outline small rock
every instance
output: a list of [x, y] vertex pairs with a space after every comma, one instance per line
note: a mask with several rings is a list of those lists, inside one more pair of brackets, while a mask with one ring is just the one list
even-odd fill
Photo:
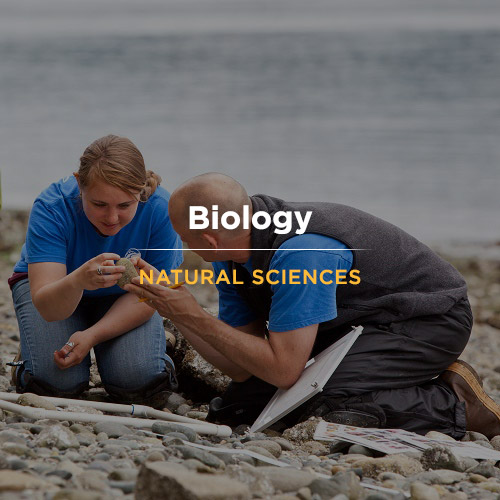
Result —
[[108, 479], [112, 480], [121, 481], [134, 481], [137, 479], [138, 471], [137, 469], [118, 469], [113, 471], [108, 475]]
[[30, 393], [26, 393], [19, 396], [17, 400], [17, 404], [24, 406], [34, 407], [38, 408], [42, 408], [48, 410], [57, 411], [57, 407], [49, 401], [42, 397], [35, 394]]
[[105, 433], [108, 438], [116, 438], [131, 433], [131, 429], [124, 425], [119, 423], [111, 422], [99, 422], [94, 425], [94, 433], [98, 435], [98, 441], [100, 433]]
[[196, 411], [191, 410], [186, 413], [186, 416], [197, 420], [205, 421], [208, 414], [208, 412]]
[[32, 489], [36, 490], [40, 489], [53, 488], [51, 484], [47, 482], [28, 474], [20, 472], [8, 470], [0, 470], [0, 492], [15, 491], [22, 491], [28, 489]]
[[306, 471], [293, 469], [283, 468], [269, 466], [259, 467], [258, 471], [261, 475], [270, 481], [275, 490], [285, 493], [295, 491], [310, 484], [315, 480], [315, 476]]
[[152, 427], [152, 432], [162, 435], [166, 435], [173, 432], [177, 432], [181, 433], [187, 437], [190, 442], [195, 442], [198, 438], [198, 437], [195, 431], [188, 427], [180, 424], [167, 422], [155, 422]]
[[453, 453], [450, 449], [443, 446], [433, 446], [433, 447], [425, 450], [422, 454], [421, 463], [425, 469], [447, 469], [462, 472], [463, 470], [463, 466], [458, 458]]
[[165, 456], [162, 452], [158, 451], [153, 451], [147, 455], [146, 460], [147, 461], [155, 462], [158, 461], [165, 461]]
[[310, 500], [312, 499], [312, 495], [311, 490], [307, 487], [302, 487], [304, 488], [300, 488], [297, 492], [297, 496], [299, 499], [300, 500]]
[[258, 447], [263, 448], [269, 452], [273, 457], [278, 458], [280, 457], [282, 450], [280, 444], [272, 440], [256, 440], [254, 441], [250, 441], [244, 444], [245, 448], [248, 448], [254, 446]]
[[10, 430], [2, 430], [4, 431], [0, 431], [0, 445], [1, 445], [6, 442], [21, 444], [26, 444], [27, 440], [27, 437], [23, 437], [20, 433], [14, 432]]
[[313, 440], [315, 430], [318, 424], [322, 419], [316, 417], [312, 417], [306, 421], [300, 423], [288, 429], [283, 432], [283, 437], [291, 442], [300, 444], [306, 441]]
[[500, 483], [487, 481], [479, 484], [479, 488], [496, 493], [500, 493]]
[[175, 413], [179, 414], [177, 415], [185, 416], [188, 412], [192, 410], [192, 408], [190, 405], [186, 404], [181, 404], [176, 408]]
[[311, 441], [307, 441], [300, 446], [301, 450], [311, 455], [320, 456], [325, 456], [329, 454], [329, 449], [325, 445], [318, 441], [313, 440]]
[[491, 439], [490, 443], [493, 447], [495, 450], [500, 451], [500, 435], [496, 436]]
[[245, 448], [249, 451], [251, 451], [258, 454], [271, 459], [275, 459], [275, 457], [266, 449], [259, 446], [254, 446], [253, 443], [255, 442], [249, 442]]
[[172, 393], [168, 398], [166, 405], [167, 408], [172, 412], [177, 410], [179, 406], [186, 403], [186, 399], [179, 394], [177, 393]]
[[414, 500], [439, 500], [440, 496], [438, 492], [431, 486], [416, 481], [410, 485], [411, 499]]
[[290, 441], [281, 437], [277, 437], [279, 438], [273, 438], [273, 441], [278, 443], [284, 452], [285, 451], [293, 451], [295, 447], [294, 446]]
[[110, 480], [108, 483], [111, 488], [119, 489], [120, 490], [125, 494], [132, 494], [135, 488], [135, 481], [118, 481]]
[[80, 445], [76, 437], [71, 430], [64, 426], [57, 424], [45, 428], [36, 438], [36, 442], [37, 446], [50, 448], [54, 446], [60, 450], [64, 450], [70, 448], [79, 448]]
[[483, 462], [471, 469], [468, 469], [467, 472], [474, 474], [478, 474], [485, 477], [486, 478], [492, 478], [496, 477], [496, 472], [495, 468], [492, 464], [485, 462]]
[[452, 437], [450, 436], [437, 431], [430, 431], [424, 436], [430, 439], [440, 440], [451, 441], [457, 441]]
[[97, 492], [85, 491], [73, 489], [61, 489], [52, 496], [52, 500], [103, 500], [103, 495]]
[[364, 476], [369, 477], [376, 478], [380, 472], [386, 471], [400, 474], [406, 477], [423, 471], [421, 463], [414, 459], [402, 454], [395, 454], [393, 455], [377, 458], [364, 457], [352, 463], [352, 466], [361, 468]]
[[193, 500], [217, 500], [226, 498], [233, 500], [247, 500], [251, 498], [251, 494], [247, 486], [228, 477], [194, 473], [172, 465], [166, 462], [147, 462], [141, 467], [136, 484], [135, 497], [144, 500], [156, 500], [160, 498], [183, 498]]
[[372, 457], [374, 456], [373, 450], [371, 450], [368, 448], [364, 446], [356, 444], [350, 446], [348, 452], [348, 454], [357, 454]]
[[471, 474], [469, 477], [469, 481], [473, 483], [479, 483], [487, 481], [486, 477], [483, 476], [478, 474]]
[[358, 476], [352, 472], [348, 472], [338, 473], [330, 479], [316, 479], [308, 486], [312, 494], [317, 494], [324, 499], [330, 499], [336, 495], [343, 494], [350, 498], [360, 498], [362, 494], [362, 488]]
[[470, 441], [474, 442], [477, 441], [484, 441], [489, 442], [488, 438], [483, 434], [478, 432], [472, 431], [466, 431], [464, 437], [460, 440], [465, 442]]
[[198, 460], [206, 465], [210, 467], [219, 468], [223, 468], [225, 464], [220, 459], [208, 452], [204, 450], [199, 449], [188, 446], [174, 446], [173, 448], [179, 451], [182, 455], [184, 459], [194, 458]]

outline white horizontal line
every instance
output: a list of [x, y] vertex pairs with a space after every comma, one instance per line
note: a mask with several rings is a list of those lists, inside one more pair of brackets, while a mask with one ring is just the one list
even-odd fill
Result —
[[[288, 249], [260, 248], [256, 249], [248, 248], [237, 248], [227, 249], [229, 248], [213, 249], [199, 248], [197, 249], [187, 248], [183, 250], [200, 251], [333, 251], [331, 250], [340, 251], [360, 251], [371, 250], [369, 249], [352, 249], [338, 248], [340, 249], [332, 248], [297, 248], [299, 249], [292, 248]], [[183, 249], [144, 248], [141, 248], [140, 251], [179, 251]]]

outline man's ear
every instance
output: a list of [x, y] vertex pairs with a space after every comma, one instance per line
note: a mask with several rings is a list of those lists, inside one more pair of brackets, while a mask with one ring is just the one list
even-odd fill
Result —
[[206, 242], [210, 247], [214, 249], [218, 249], [219, 245], [218, 241], [215, 235], [207, 233], [202, 233], [201, 237], [205, 244]]

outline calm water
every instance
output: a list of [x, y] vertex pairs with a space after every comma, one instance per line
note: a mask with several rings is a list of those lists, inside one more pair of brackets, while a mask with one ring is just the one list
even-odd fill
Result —
[[370, 1], [220, 0], [146, 1], [140, 2], [48, 0], [15, 3], [0, 0], [0, 147], [4, 206], [27, 207], [46, 184], [75, 170], [83, 148], [95, 138], [110, 133], [129, 136], [141, 149], [149, 167], [161, 174], [168, 190], [192, 175], [212, 170], [228, 173], [243, 182], [249, 190], [297, 200], [329, 200], [350, 204], [384, 217], [426, 241], [500, 240], [500, 1], [463, 2], [459, 0]]

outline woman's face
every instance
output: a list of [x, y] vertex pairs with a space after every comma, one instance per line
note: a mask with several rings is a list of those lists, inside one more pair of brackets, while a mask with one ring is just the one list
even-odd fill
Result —
[[126, 192], [101, 180], [96, 180], [89, 187], [81, 188], [83, 209], [87, 217], [100, 235], [107, 236], [112, 236], [116, 234], [134, 218], [139, 202], [139, 192], [132, 194]]

